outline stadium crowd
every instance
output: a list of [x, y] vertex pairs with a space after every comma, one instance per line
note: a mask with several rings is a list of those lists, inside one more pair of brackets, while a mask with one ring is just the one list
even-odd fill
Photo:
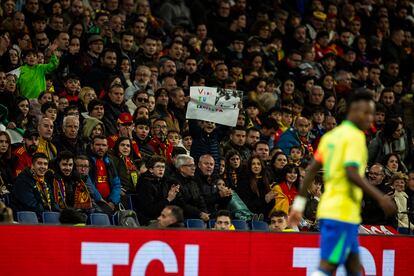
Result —
[[[88, 214], [96, 212], [112, 214], [122, 205], [128, 206], [128, 194], [136, 195], [135, 210], [141, 225], [147, 225], [164, 213], [169, 205], [180, 206], [184, 219], [200, 219], [206, 222], [228, 210], [234, 219], [272, 221], [274, 217], [285, 219], [321, 137], [345, 119], [348, 98], [362, 90], [370, 90], [376, 103], [374, 123], [366, 134], [369, 156], [367, 174], [369, 182], [394, 199], [400, 212], [395, 218], [386, 218], [376, 202], [365, 195], [362, 210], [363, 223], [408, 228], [414, 221], [414, 170], [413, 162], [414, 98], [414, 4], [407, 0], [300, 0], [296, 1], [270, 0], [164, 0], [2, 0], [0, 18], [0, 119], [3, 129], [0, 133], [0, 197], [15, 211], [34, 211], [40, 217], [43, 212], [74, 208]], [[241, 90], [244, 96], [236, 127], [229, 127], [206, 121], [186, 120], [186, 110], [190, 86], [207, 86]], [[316, 209], [323, 190], [323, 178], [319, 176], [309, 192], [305, 218], [298, 228], [317, 231]]]

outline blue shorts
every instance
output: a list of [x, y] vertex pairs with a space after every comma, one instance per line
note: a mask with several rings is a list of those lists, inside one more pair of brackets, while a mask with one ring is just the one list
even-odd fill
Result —
[[325, 219], [320, 219], [320, 237], [321, 259], [328, 262], [332, 264], [341, 265], [345, 263], [350, 253], [359, 254], [358, 230], [359, 226], [358, 224], [347, 223], [335, 220]]

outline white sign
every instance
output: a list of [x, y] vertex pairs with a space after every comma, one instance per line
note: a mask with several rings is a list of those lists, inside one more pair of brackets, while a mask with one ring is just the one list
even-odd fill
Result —
[[196, 86], [197, 87], [190, 87], [190, 101], [188, 104], [186, 116], [187, 119], [194, 119], [208, 121], [229, 126], [235, 126], [237, 122], [237, 118], [239, 113], [239, 104], [242, 98], [242, 91], [225, 89], [220, 88]]

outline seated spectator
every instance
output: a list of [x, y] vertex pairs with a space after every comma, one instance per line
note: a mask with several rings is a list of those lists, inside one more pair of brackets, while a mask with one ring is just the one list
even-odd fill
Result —
[[400, 172], [396, 172], [390, 180], [390, 185], [395, 189], [394, 196], [394, 200], [396, 204], [398, 209], [397, 220], [397, 226], [400, 228], [409, 228], [414, 229], [414, 225], [410, 225], [409, 221], [409, 217], [407, 213], [409, 211], [407, 207], [408, 205], [408, 196], [405, 191], [408, 178], [406, 174]]
[[55, 200], [61, 209], [70, 208], [79, 209], [85, 212], [90, 212], [92, 208], [93, 204], [92, 205], [93, 200], [90, 195], [86, 184], [85, 183], [74, 170], [74, 156], [72, 152], [68, 151], [61, 151], [55, 160], [55, 167], [53, 171], [48, 171], [45, 176], [46, 182], [51, 184]]
[[216, 213], [215, 220], [214, 230], [227, 231], [231, 230], [235, 230], [233, 225], [232, 224], [231, 219], [231, 215], [229, 211], [225, 210], [220, 210]]
[[[133, 119], [130, 113], [125, 112], [120, 114], [116, 123], [118, 132], [108, 137], [108, 146], [110, 150], [113, 150], [119, 138], [127, 138], [132, 139], [134, 126]], [[135, 141], [132, 140], [131, 148], [131, 152], [133, 157], [133, 160], [141, 159], [141, 154], [139, 150], [138, 145]]]
[[12, 190], [12, 197], [13, 209], [16, 211], [29, 211], [36, 212], [37, 216], [40, 218], [43, 212], [48, 211], [60, 211], [60, 207], [56, 204], [53, 192], [53, 183], [46, 183], [45, 175], [48, 169], [49, 159], [44, 153], [37, 153], [32, 157], [32, 166], [24, 169], [17, 177]]
[[124, 206], [128, 206], [127, 203], [128, 203], [127, 194], [131, 194], [135, 192], [135, 188], [138, 182], [139, 172], [135, 164], [133, 156], [132, 143], [130, 139], [126, 137], [120, 137], [117, 141], [114, 148], [111, 158], [114, 164], [121, 182], [121, 200]]
[[386, 155], [392, 153], [398, 154], [401, 161], [403, 162], [407, 157], [409, 153], [410, 149], [410, 145], [401, 120], [397, 119], [391, 119], [386, 121], [382, 129], [377, 132], [375, 138], [370, 142], [368, 150], [369, 154], [369, 158], [368, 163], [371, 164], [381, 162]]
[[78, 134], [79, 132], [79, 117], [71, 115], [64, 117], [62, 127], [62, 133], [53, 140], [53, 144], [56, 145], [57, 152], [59, 153], [63, 151], [69, 151], [76, 155], [84, 154], [85, 151], [82, 140]]
[[290, 150], [289, 158], [289, 162], [292, 164], [297, 165], [295, 166], [300, 166], [301, 163], [303, 159], [304, 154], [303, 152], [303, 148], [299, 146], [293, 146]]
[[281, 182], [283, 179], [283, 169], [288, 163], [288, 157], [282, 152], [277, 152], [272, 158], [270, 162], [270, 169], [268, 166], [268, 169], [270, 172], [272, 176], [272, 180], [277, 183]]
[[33, 129], [29, 129], [25, 131], [23, 137], [23, 141], [22, 145], [16, 148], [13, 152], [13, 168], [12, 172], [14, 178], [18, 176], [26, 167], [31, 167], [32, 163], [32, 156], [36, 153], [39, 143], [39, 134], [37, 130]]
[[90, 118], [86, 118], [83, 122], [82, 133], [82, 139], [85, 144], [89, 144], [91, 140], [94, 136], [103, 135], [105, 134], [105, 128], [103, 122], [98, 119], [94, 117], [88, 117]]
[[231, 131], [230, 136], [230, 140], [226, 143], [224, 145], [223, 150], [224, 156], [229, 150], [234, 150], [238, 151], [243, 162], [246, 162], [250, 157], [251, 153], [250, 149], [246, 146], [245, 147], [246, 141], [246, 132], [245, 128], [240, 126], [235, 126]]
[[231, 151], [228, 151], [225, 157], [225, 166], [224, 173], [222, 176], [226, 183], [226, 186], [232, 188], [232, 189], [236, 189], [240, 180], [244, 168], [242, 165], [241, 161], [241, 157], [238, 151], [233, 150], [229, 150]]
[[153, 149], [149, 143], [151, 139], [150, 134], [150, 128], [151, 122], [147, 119], [139, 119], [135, 121], [135, 130], [132, 135], [133, 135], [133, 140], [138, 146], [139, 150], [141, 154], [141, 159], [144, 160], [148, 160], [153, 154]]
[[309, 138], [311, 125], [308, 119], [304, 117], [300, 117], [296, 119], [294, 128], [290, 128], [285, 132], [281, 136], [277, 146], [282, 149], [285, 154], [288, 155], [289, 151], [292, 146], [300, 146], [304, 148], [305, 152], [305, 158], [310, 158], [313, 154], [313, 148], [311, 142]]
[[171, 205], [164, 207], [156, 222], [150, 225], [150, 227], [163, 228], [183, 228], [184, 226], [184, 219], [183, 210], [179, 207], [174, 205]]
[[172, 142], [171, 144], [167, 138], [168, 129], [167, 124], [167, 122], [163, 119], [155, 119], [152, 125], [152, 135], [153, 135], [151, 139], [148, 143], [152, 148], [153, 153], [165, 157], [168, 162], [172, 161], [171, 160], [173, 147]]
[[114, 163], [107, 154], [108, 148], [106, 136], [95, 136], [91, 142], [90, 147], [88, 150], [88, 154], [90, 162], [90, 170], [89, 175], [91, 180], [97, 191], [95, 198], [98, 205], [105, 213], [113, 213], [117, 208], [120, 201], [121, 189], [121, 184]]
[[393, 153], [390, 153], [385, 156], [381, 164], [384, 166], [385, 177], [385, 181], [386, 185], [387, 185], [391, 184], [389, 182], [393, 175], [397, 172], [406, 172], [406, 169], [401, 162], [401, 161], [398, 155]]
[[9, 194], [13, 183], [12, 166], [12, 162], [11, 142], [10, 137], [8, 133], [4, 131], [0, 131], [0, 199], [4, 197], [7, 194]]
[[[389, 219], [387, 220], [384, 213], [380, 207], [377, 201], [372, 198], [366, 194], [364, 194], [363, 201], [363, 206], [361, 214], [363, 224], [374, 225], [394, 225]], [[385, 186], [385, 174], [384, 167], [380, 164], [376, 163], [369, 168], [367, 177], [369, 184], [373, 185], [388, 196], [393, 196], [394, 192], [393, 188], [389, 185]]]
[[104, 108], [105, 111], [102, 120], [105, 126], [107, 136], [108, 135], [113, 135], [117, 133], [117, 121], [121, 113], [129, 113], [128, 108], [125, 104], [124, 97], [124, 90], [122, 86], [117, 84], [111, 86], [107, 95], [103, 98]]
[[175, 202], [176, 197], [180, 190], [180, 184], [178, 183], [170, 185], [166, 182], [165, 174], [166, 163], [164, 158], [159, 156], [154, 155], [152, 158], [147, 161], [146, 165], [147, 171], [140, 176], [136, 189], [138, 206], [137, 207], [139, 219], [140, 223], [146, 224], [151, 220], [156, 219], [160, 212], [168, 205]]
[[271, 190], [276, 194], [276, 200], [275, 205], [272, 211], [277, 211], [281, 210], [288, 214], [289, 208], [292, 204], [294, 199], [299, 191], [299, 186], [300, 176], [298, 167], [294, 165], [288, 164], [283, 169], [282, 178], [281, 182], [277, 183]]
[[176, 204], [182, 208], [184, 212], [184, 216], [189, 219], [194, 218], [201, 219], [206, 222], [210, 219], [205, 201], [201, 194], [199, 189], [199, 185], [194, 177], [196, 168], [193, 157], [181, 154], [176, 157], [175, 166], [177, 170], [176, 174], [170, 177], [169, 182], [172, 183], [180, 184], [180, 190], [178, 195]]
[[243, 175], [240, 180], [236, 190], [237, 193], [245, 204], [246, 204], [250, 211], [256, 214], [262, 214], [265, 216], [267, 216], [272, 208], [275, 204], [276, 193], [270, 189], [271, 181], [265, 170], [265, 165], [263, 161], [261, 161], [259, 157], [253, 156], [248, 160], [247, 167]]
[[44, 153], [48, 159], [49, 160], [51, 160], [55, 158], [57, 154], [57, 151], [56, 147], [52, 142], [52, 137], [53, 133], [54, 125], [52, 120], [48, 118], [42, 118], [39, 122], [38, 127], [39, 137], [39, 144], [37, 149], [37, 153]]
[[288, 225], [288, 215], [283, 211], [279, 210], [279, 211], [272, 212], [270, 215], [270, 222], [269, 227], [270, 231], [275, 232], [293, 232], [294, 230], [289, 228]]
[[200, 192], [206, 203], [209, 214], [214, 214], [220, 209], [225, 209], [231, 199], [232, 192], [230, 190], [221, 188], [216, 185], [216, 176], [214, 173], [214, 158], [210, 155], [207, 154], [200, 157], [197, 168], [196, 173], [196, 182], [198, 183]]
[[29, 100], [27, 98], [19, 96], [16, 100], [16, 104], [18, 108], [16, 112], [15, 119], [12, 121], [15, 123], [16, 127], [24, 130], [36, 128], [37, 124], [37, 120], [36, 116], [32, 115], [31, 112], [31, 108]]
[[152, 115], [152, 117], [157, 118], [161, 118], [165, 120], [167, 124], [167, 126], [169, 130], [173, 130], [180, 131], [179, 122], [171, 110], [168, 109], [168, 105], [170, 100], [168, 90], [164, 88], [159, 88], [159, 89], [155, 91], [155, 97], [156, 103], [154, 111]]
[[322, 193], [321, 188], [323, 184], [323, 180], [321, 175], [316, 175], [316, 176], [312, 184], [308, 190], [307, 202], [305, 208], [304, 214], [304, 218], [308, 223], [311, 227], [312, 230], [316, 230], [313, 226], [315, 225], [316, 221], [316, 215], [317, 207], [319, 203], [320, 199]]
[[270, 149], [268, 143], [265, 141], [259, 141], [254, 145], [252, 155], [258, 156], [261, 160], [267, 163], [271, 158], [270, 153]]

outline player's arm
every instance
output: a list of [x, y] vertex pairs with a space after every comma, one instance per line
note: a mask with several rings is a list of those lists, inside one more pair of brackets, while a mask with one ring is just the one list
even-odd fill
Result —
[[306, 172], [303, 184], [300, 188], [299, 195], [295, 199], [290, 211], [289, 216], [289, 225], [297, 225], [301, 219], [307, 202], [306, 196], [308, 189], [312, 184], [316, 175], [322, 167], [322, 163], [317, 160], [313, 160], [310, 166]]
[[377, 201], [384, 211], [387, 217], [396, 214], [397, 210], [395, 205], [393, 201], [388, 197], [384, 196], [385, 195], [372, 185], [369, 184], [366, 179], [361, 177], [359, 174], [357, 166], [346, 166], [346, 176], [349, 181], [354, 184], [360, 187], [364, 192]]

